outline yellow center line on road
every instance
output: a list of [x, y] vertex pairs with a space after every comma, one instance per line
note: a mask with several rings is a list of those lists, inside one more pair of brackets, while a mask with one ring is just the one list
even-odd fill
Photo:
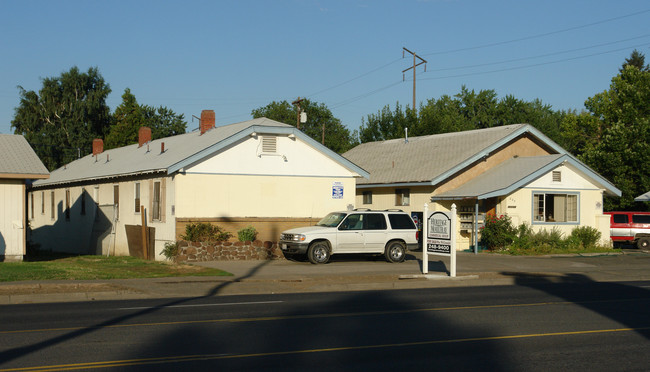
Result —
[[212, 354], [177, 356], [109, 361], [55, 365], [0, 369], [0, 372], [21, 371], [57, 371], [87, 369], [108, 368], [127, 366], [145, 365], [171, 363], [211, 360], [240, 359], [246, 358], [279, 356], [342, 351], [366, 350], [388, 348], [422, 346], [440, 344], [493, 341], [545, 337], [569, 336], [606, 333], [641, 331], [650, 329], [650, 327], [642, 327], [638, 328], [624, 328], [544, 333], [527, 334], [496, 336], [438, 340], [432, 340], [400, 343], [337, 347], [270, 352], [241, 354]]
[[370, 316], [403, 314], [429, 312], [465, 310], [479, 310], [484, 309], [507, 308], [561, 305], [597, 303], [608, 303], [644, 300], [647, 298], [633, 298], [631, 299], [603, 300], [576, 302], [565, 301], [516, 304], [490, 305], [465, 306], [457, 307], [446, 307], [415, 309], [397, 310], [376, 311], [345, 313], [335, 313], [294, 315], [244, 318], [210, 319], [204, 320], [182, 321], [141, 323], [106, 325], [99, 325], [75, 327], [52, 328], [17, 330], [0, 331], [0, 334], [10, 334], [65, 331], [74, 331], [88, 329], [118, 328], [141, 327], [172, 325], [204, 324], [209, 323], [229, 323], [254, 322], [306, 319], [321, 319], [347, 317]]

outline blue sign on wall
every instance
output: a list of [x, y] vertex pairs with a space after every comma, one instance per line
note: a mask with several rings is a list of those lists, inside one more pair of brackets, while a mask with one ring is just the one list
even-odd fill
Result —
[[344, 190], [343, 183], [341, 182], [334, 182], [332, 186], [332, 198], [335, 199], [343, 199]]

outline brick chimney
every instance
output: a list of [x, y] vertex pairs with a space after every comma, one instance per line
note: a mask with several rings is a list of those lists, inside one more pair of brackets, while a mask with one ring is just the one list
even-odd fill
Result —
[[94, 139], [93, 142], [93, 156], [100, 154], [103, 152], [103, 140], [101, 139]]
[[143, 126], [139, 128], [139, 146], [137, 147], [141, 147], [145, 144], [151, 141], [151, 128]]
[[201, 135], [205, 133], [207, 131], [215, 127], [215, 114], [214, 110], [202, 110], [200, 123], [200, 127]]

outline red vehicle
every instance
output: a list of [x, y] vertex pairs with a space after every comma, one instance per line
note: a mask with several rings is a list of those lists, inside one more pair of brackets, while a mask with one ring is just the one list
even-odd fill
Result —
[[610, 234], [615, 246], [625, 243], [634, 244], [640, 249], [648, 249], [650, 246], [650, 212], [639, 212], [625, 211], [617, 212], [605, 212], [606, 215], [610, 215]]

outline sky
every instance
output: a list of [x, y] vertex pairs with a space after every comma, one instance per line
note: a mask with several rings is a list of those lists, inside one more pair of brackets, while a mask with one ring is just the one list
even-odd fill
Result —
[[112, 113], [121, 102], [121, 96], [128, 87], [141, 105], [164, 106], [186, 117], [189, 131], [198, 128], [198, 117], [203, 109], [215, 110], [217, 126], [249, 120], [252, 110], [276, 101], [292, 101], [301, 96], [326, 105], [349, 130], [359, 129], [363, 119], [389, 105], [413, 106], [413, 71], [401, 72], [413, 66], [413, 56], [402, 49], [406, 48], [428, 62], [416, 68], [416, 105], [442, 96], [459, 94], [463, 85], [472, 90], [494, 89], [500, 99], [508, 95], [528, 102], [537, 99], [557, 110], [582, 110], [586, 99], [609, 88], [612, 79], [635, 48], [645, 55], [650, 63], [650, 3], [646, 0], [581, 0], [512, 1], [444, 0], [296, 0], [184, 1], [0, 0], [0, 133], [13, 133], [10, 124], [20, 100], [18, 86], [39, 92], [43, 78], [56, 77], [76, 66], [83, 72], [95, 66], [113, 91], [106, 99]]

